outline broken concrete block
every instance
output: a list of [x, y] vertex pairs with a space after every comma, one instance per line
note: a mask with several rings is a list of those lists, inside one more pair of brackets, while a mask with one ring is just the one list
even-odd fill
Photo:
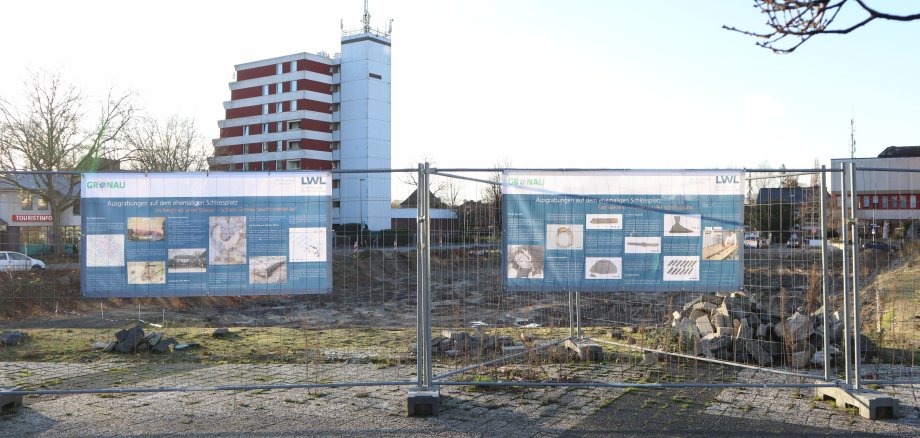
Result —
[[525, 351], [525, 346], [523, 345], [506, 345], [502, 347], [503, 354], [504, 353], [509, 354], [520, 353]]
[[230, 330], [227, 328], [216, 328], [212, 333], [212, 337], [222, 337], [226, 336], [230, 334]]
[[574, 351], [582, 361], [598, 361], [602, 359], [603, 355], [603, 351], [600, 345], [584, 341], [579, 341], [571, 339], [567, 339], [564, 344], [565, 348]]
[[807, 367], [812, 359], [815, 353], [814, 349], [809, 346], [801, 351], [793, 352], [790, 356], [790, 366], [799, 369]]
[[813, 326], [809, 317], [796, 312], [786, 320], [785, 324], [786, 336], [792, 337], [793, 340], [797, 342], [805, 340], [812, 334]]
[[727, 336], [719, 336], [715, 333], [711, 333], [702, 337], [700, 343], [700, 349], [703, 355], [707, 357], [714, 357], [713, 352], [720, 350], [728, 346], [731, 342], [731, 338]]
[[14, 346], [18, 345], [22, 342], [24, 338], [24, 334], [18, 331], [5, 331], [0, 334], [0, 344], [7, 346]]
[[653, 352], [643, 352], [643, 358], [640, 365], [649, 366], [653, 366], [658, 364], [659, 357], [657, 353]]
[[105, 349], [108, 345], [110, 343], [104, 342], [94, 342], [91, 346], [95, 349]]
[[696, 319], [695, 322], [697, 328], [701, 336], [704, 336], [714, 332], [714, 329], [707, 314]]

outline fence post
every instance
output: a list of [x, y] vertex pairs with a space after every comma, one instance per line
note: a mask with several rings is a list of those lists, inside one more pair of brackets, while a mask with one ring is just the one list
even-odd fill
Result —
[[828, 321], [829, 313], [828, 308], [829, 304], [828, 295], [828, 278], [827, 255], [827, 230], [826, 215], [827, 211], [826, 200], [826, 166], [822, 164], [819, 182], [819, 196], [821, 249], [822, 281], [822, 305], [823, 313], [822, 318], [823, 322], [822, 327], [824, 362], [824, 377], [825, 381], [829, 381], [831, 377], [830, 372], [830, 359], [829, 352], [830, 344], [828, 336]]
[[852, 261], [853, 267], [853, 283], [852, 287], [853, 301], [853, 314], [854, 325], [853, 330], [854, 342], [853, 385], [856, 390], [860, 389], [861, 335], [862, 329], [861, 325], [860, 306], [861, 299], [860, 295], [859, 274], [859, 245], [857, 209], [857, 202], [855, 178], [856, 169], [855, 162], [850, 161], [849, 163], [849, 170], [850, 188], [851, 196], [850, 200], [851, 206], [850, 210], [851, 218], [853, 249]]
[[584, 340], [583, 336], [581, 320], [580, 299], [578, 290], [575, 293], [575, 307], [576, 319], [577, 335], [579, 342]]
[[574, 306], [573, 291], [568, 291], [568, 303], [569, 325], [569, 337], [574, 339], [575, 335], [575, 327]]
[[430, 313], [431, 309], [430, 266], [430, 248], [429, 163], [419, 164], [417, 195], [417, 300], [417, 386], [410, 388], [407, 403], [409, 416], [416, 416], [439, 415], [439, 389], [432, 386], [431, 329]]
[[841, 219], [840, 221], [841, 237], [843, 244], [842, 258], [843, 296], [842, 318], [843, 322], [844, 355], [845, 355], [844, 363], [845, 383], [848, 387], [851, 383], [851, 354], [849, 314], [849, 261], [848, 252], [850, 249], [848, 231], [847, 190], [847, 168], [844, 162], [840, 166], [841, 171], [840, 178], [840, 182], [841, 186], [840, 191]]

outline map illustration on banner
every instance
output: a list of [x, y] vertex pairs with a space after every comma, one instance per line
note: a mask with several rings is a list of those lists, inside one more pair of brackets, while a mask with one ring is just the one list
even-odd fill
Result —
[[711, 291], [740, 289], [742, 281], [740, 234], [742, 227], [744, 182], [742, 171], [612, 171], [560, 172], [507, 171], [503, 175], [503, 244], [504, 288], [511, 291]]
[[83, 244], [81, 254], [81, 292], [85, 297], [165, 297], [328, 293], [332, 291], [331, 239], [326, 238], [331, 229], [331, 175], [327, 172], [252, 173], [213, 174], [191, 173], [169, 174], [83, 174], [81, 187]]

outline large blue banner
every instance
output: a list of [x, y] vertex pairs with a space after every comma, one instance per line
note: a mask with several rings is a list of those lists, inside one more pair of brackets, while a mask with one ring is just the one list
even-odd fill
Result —
[[503, 244], [504, 288], [513, 291], [711, 291], [741, 289], [742, 279], [740, 234], [742, 228], [744, 173], [737, 171], [517, 172], [503, 173]]
[[233, 173], [129, 174], [123, 173], [83, 174], [81, 187], [82, 217], [81, 290], [84, 297], [167, 297], [326, 293], [332, 289], [331, 246], [331, 185], [329, 172], [307, 172], [259, 173]]

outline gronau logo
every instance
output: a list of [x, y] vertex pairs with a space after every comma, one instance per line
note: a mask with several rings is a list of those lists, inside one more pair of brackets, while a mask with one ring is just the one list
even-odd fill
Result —
[[544, 186], [544, 178], [508, 178], [508, 184], [511, 186]]
[[716, 184], [737, 184], [739, 183], [737, 175], [718, 175], [714, 178], [716, 178]]
[[86, 189], [125, 189], [126, 185], [125, 181], [86, 181]]
[[318, 177], [301, 177], [301, 181], [302, 185], [326, 185], [326, 177], [316, 176]]

